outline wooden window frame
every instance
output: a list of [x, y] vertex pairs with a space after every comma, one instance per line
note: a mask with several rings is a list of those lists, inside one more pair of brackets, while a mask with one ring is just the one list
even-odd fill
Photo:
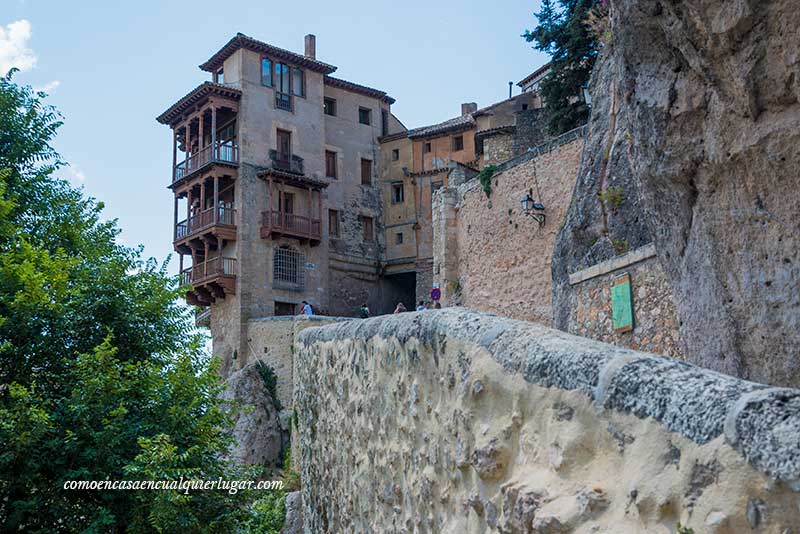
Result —
[[[261, 58], [261, 85], [265, 87], [274, 88], [274, 72], [273, 67], [274, 63], [272, 59], [263, 55]], [[264, 83], [265, 79], [264, 74], [265, 74], [264, 67], [264, 63], [265, 61], [269, 63], [268, 71], [269, 73], [268, 83]]]
[[[360, 168], [361, 178], [361, 186], [373, 186], [373, 162], [371, 159], [361, 158]], [[365, 183], [365, 163], [368, 162], [369, 171], [366, 175], [367, 180]]]
[[[456, 135], [452, 137], [452, 151], [457, 152], [464, 150], [464, 138], [463, 134], [459, 134], [461, 135]], [[460, 144], [460, 146], [456, 145]]]
[[[375, 229], [374, 218], [370, 216], [363, 215], [361, 216], [362, 232], [362, 237], [364, 242], [375, 242]], [[369, 228], [369, 232], [367, 231]]]
[[[329, 178], [334, 180], [338, 180], [338, 155], [336, 151], [326, 150], [325, 155], [326, 178]], [[332, 157], [332, 173], [330, 172], [329, 165], [329, 157]]]
[[[337, 116], [337, 100], [334, 98], [328, 97], [324, 97], [323, 106], [323, 110], [325, 115], [332, 116]], [[327, 113], [325, 106], [329, 101], [332, 105], [332, 113]]]
[[[339, 210], [328, 209], [329, 237], [334, 238], [341, 238], [341, 222], [340, 217]], [[335, 220], [335, 225], [330, 224]]]
[[[391, 182], [391, 204], [400, 204], [404, 203], [404, 183], [401, 181]], [[399, 190], [400, 194], [399, 196], [400, 198], [399, 200], [396, 198], [395, 191]]]
[[[359, 106], [358, 111], [358, 120], [359, 124], [366, 125], [372, 125], [372, 109], [367, 107]], [[366, 112], [367, 122], [362, 122], [362, 112]]]

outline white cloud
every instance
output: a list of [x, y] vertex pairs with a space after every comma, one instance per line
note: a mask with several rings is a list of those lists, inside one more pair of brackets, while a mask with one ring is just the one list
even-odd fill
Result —
[[30, 22], [24, 19], [18, 21], [12, 22], [4, 27], [0, 25], [0, 75], [5, 75], [13, 66], [23, 71], [29, 70], [35, 66], [37, 62], [37, 57], [32, 50], [27, 46], [32, 34]]
[[68, 167], [67, 170], [73, 180], [81, 183], [85, 182], [86, 177], [83, 172], [73, 167]]
[[54, 80], [47, 83], [42, 86], [37, 86], [33, 88], [37, 92], [44, 92], [48, 94], [52, 94], [61, 84], [60, 80]]

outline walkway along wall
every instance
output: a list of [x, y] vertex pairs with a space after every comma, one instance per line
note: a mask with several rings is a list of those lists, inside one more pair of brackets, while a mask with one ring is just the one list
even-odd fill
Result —
[[800, 484], [800, 392], [743, 381], [671, 359], [612, 346], [536, 325], [454, 308], [349, 321], [302, 331], [297, 338], [295, 405], [299, 415], [305, 531], [310, 532], [441, 532], [445, 533], [512, 532], [675, 532], [678, 521], [699, 533], [790, 532], [800, 524], [799, 496]]

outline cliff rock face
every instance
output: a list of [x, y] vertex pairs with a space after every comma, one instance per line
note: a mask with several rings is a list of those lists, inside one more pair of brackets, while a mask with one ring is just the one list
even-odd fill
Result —
[[282, 432], [279, 418], [272, 401], [254, 364], [251, 364], [233, 373], [227, 380], [223, 398], [236, 404], [238, 408], [233, 412], [235, 445], [231, 452], [232, 458], [241, 464], [254, 465], [267, 465], [279, 461], [282, 444]]
[[[800, 347], [800, 156], [800, 11], [795, 1], [720, 0], [615, 0], [612, 5], [611, 38], [597, 69], [594, 91], [593, 133], [607, 140], [610, 134], [627, 144], [627, 158], [644, 217], [673, 291], [681, 328], [683, 351], [699, 365], [746, 378], [781, 385], [800, 385], [800, 361], [796, 356]], [[578, 197], [585, 181], [596, 187], [600, 176], [587, 157], [575, 190]], [[575, 244], [574, 225], [569, 218], [560, 238], [562, 252]], [[617, 101], [625, 114], [615, 119], [609, 110]]]

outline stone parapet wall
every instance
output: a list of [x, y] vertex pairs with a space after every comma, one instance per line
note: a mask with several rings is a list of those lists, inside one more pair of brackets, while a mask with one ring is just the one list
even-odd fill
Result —
[[[433, 207], [434, 279], [442, 287], [444, 305], [461, 304], [474, 309], [496, 313], [513, 318], [534, 321], [549, 325], [552, 321], [551, 259], [554, 245], [561, 221], [570, 203], [583, 144], [582, 129], [578, 129], [502, 164], [491, 180], [491, 192], [488, 198], [477, 179], [473, 179], [455, 188], [445, 188], [435, 194]], [[520, 199], [529, 192], [545, 205], [547, 221], [542, 227], [521, 212]]]
[[792, 532], [800, 523], [797, 492], [800, 488], [800, 392], [743, 381], [671, 359], [617, 347], [532, 324], [454, 308], [349, 321], [305, 330], [297, 336], [295, 405], [299, 416], [305, 532], [431, 532], [454, 533], [514, 532], [675, 532], [678, 521], [699, 533]]

